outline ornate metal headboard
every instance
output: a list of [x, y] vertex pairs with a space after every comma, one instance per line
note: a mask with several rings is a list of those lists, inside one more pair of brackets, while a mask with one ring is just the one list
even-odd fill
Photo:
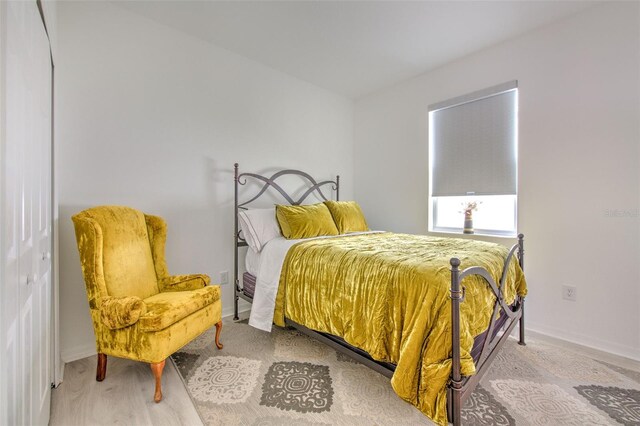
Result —
[[[328, 200], [322, 190], [324, 186], [329, 186], [330, 189], [336, 191], [336, 200], [339, 200], [340, 175], [336, 175], [336, 181], [328, 180], [317, 182], [312, 176], [305, 172], [291, 169], [281, 170], [268, 177], [253, 173], [239, 173], [239, 165], [235, 162], [234, 167], [234, 249], [234, 304], [235, 312], [234, 319], [238, 319], [238, 298], [241, 297], [245, 298], [239, 285], [238, 268], [238, 248], [247, 246], [245, 239], [240, 235], [240, 231], [238, 225], [238, 214], [240, 209], [247, 209], [248, 205], [254, 202], [267, 193], [269, 188], [273, 188], [282, 198], [287, 203], [291, 205], [300, 205], [309, 197], [313, 195], [322, 200]], [[286, 176], [300, 176], [306, 181], [303, 183], [304, 191], [299, 197], [295, 198], [290, 191], [285, 190], [276, 180]], [[262, 187], [247, 201], [239, 202], [238, 194], [239, 186], [245, 185], [252, 180], [258, 183], [263, 182]]]

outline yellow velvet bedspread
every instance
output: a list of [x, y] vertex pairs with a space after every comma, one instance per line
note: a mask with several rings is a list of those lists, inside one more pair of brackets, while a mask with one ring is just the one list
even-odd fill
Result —
[[[437, 423], [447, 425], [446, 402], [446, 386], [451, 370], [451, 349], [450, 258], [457, 257], [461, 260], [461, 269], [472, 266], [484, 266], [498, 284], [508, 249], [502, 245], [472, 240], [387, 233], [376, 233], [306, 241], [292, 246], [286, 257], [281, 274], [273, 323], [282, 327], [286, 317], [311, 329], [339, 336], [352, 345], [367, 351], [374, 359], [396, 364], [397, 368], [391, 380], [392, 387], [399, 396], [412, 404]], [[461, 282], [466, 289], [466, 299], [461, 305], [461, 364], [463, 376], [475, 374], [475, 366], [470, 354], [475, 336], [485, 331], [489, 324], [495, 297], [484, 279], [472, 275]], [[512, 261], [504, 294], [505, 301], [511, 304], [517, 295], [526, 296], [526, 284], [522, 271], [516, 261]]]

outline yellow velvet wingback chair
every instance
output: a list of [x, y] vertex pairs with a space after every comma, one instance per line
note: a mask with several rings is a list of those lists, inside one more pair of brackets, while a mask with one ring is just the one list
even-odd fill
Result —
[[216, 326], [215, 345], [221, 350], [219, 338], [222, 325], [220, 291], [220, 286], [209, 286], [210, 280], [207, 275], [168, 275], [165, 257], [166, 223], [159, 217], [146, 215], [139, 211], [126, 207], [116, 206], [101, 206], [82, 211], [72, 217], [75, 228], [77, 242], [95, 335], [98, 357], [96, 380], [105, 380], [107, 355], [150, 363], [156, 382], [154, 399], [157, 403], [162, 399], [161, 378], [166, 358], [214, 325]]

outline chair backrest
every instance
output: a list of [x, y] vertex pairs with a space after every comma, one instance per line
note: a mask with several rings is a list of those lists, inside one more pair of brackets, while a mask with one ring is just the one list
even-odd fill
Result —
[[[85, 210], [73, 216], [86, 284], [90, 299], [106, 296], [136, 296], [144, 299], [159, 292], [149, 236], [144, 214], [134, 209], [120, 206], [101, 206]], [[90, 256], [83, 256], [83, 250], [94, 253]], [[106, 290], [106, 294], [99, 294]], [[89, 286], [95, 287], [89, 290]]]

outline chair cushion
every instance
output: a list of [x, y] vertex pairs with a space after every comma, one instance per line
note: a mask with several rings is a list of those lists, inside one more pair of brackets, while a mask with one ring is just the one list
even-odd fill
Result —
[[220, 299], [220, 286], [208, 286], [200, 289], [189, 291], [165, 292], [144, 299], [148, 311], [139, 319], [139, 326], [141, 331], [150, 332], [162, 330], [197, 311], [215, 302]]

